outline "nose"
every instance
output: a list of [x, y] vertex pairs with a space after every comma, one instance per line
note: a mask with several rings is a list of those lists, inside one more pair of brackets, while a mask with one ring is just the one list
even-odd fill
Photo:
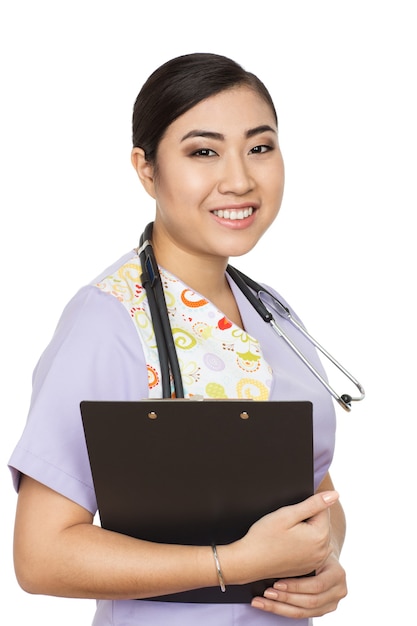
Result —
[[223, 194], [230, 194], [243, 195], [253, 189], [255, 185], [255, 182], [251, 174], [249, 165], [242, 156], [230, 155], [228, 158], [223, 160], [221, 174], [218, 186], [219, 192]]

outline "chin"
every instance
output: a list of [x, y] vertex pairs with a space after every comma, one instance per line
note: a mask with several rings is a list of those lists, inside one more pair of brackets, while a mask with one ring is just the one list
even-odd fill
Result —
[[229, 249], [227, 256], [232, 258], [236, 257], [240, 257], [244, 256], [248, 253], [255, 247], [257, 242], [256, 241], [253, 245], [249, 246], [241, 247], [243, 246], [237, 246], [231, 249]]

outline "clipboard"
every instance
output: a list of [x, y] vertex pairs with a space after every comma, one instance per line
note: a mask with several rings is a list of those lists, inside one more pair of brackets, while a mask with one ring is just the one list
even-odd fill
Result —
[[[153, 542], [192, 545], [226, 544], [241, 538], [258, 518], [283, 506], [296, 503], [312, 495], [314, 490], [313, 455], [313, 403], [306, 401], [275, 401], [259, 402], [244, 400], [147, 399], [142, 401], [82, 401], [80, 408], [99, 512], [101, 527]], [[244, 585], [228, 585], [224, 593], [216, 586], [157, 597], [148, 600], [189, 602], [250, 603], [254, 595], [260, 595], [274, 581], [260, 581]]]

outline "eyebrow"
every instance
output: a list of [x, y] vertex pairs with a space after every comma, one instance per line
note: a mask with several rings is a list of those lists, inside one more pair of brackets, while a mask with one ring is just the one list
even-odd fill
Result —
[[[207, 138], [220, 141], [222, 141], [226, 138], [223, 134], [216, 132], [199, 129], [191, 130], [182, 137], [181, 142], [189, 138], [200, 137]], [[276, 133], [275, 129], [268, 125], [261, 125], [245, 132], [245, 138], [250, 138], [256, 135], [269, 131]]]

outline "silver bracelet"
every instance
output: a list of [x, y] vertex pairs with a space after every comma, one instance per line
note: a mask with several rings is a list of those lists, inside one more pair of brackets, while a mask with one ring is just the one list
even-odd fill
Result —
[[218, 577], [220, 588], [222, 592], [226, 592], [226, 587], [224, 581], [222, 572], [219, 559], [218, 557], [216, 545], [212, 543], [212, 549]]

